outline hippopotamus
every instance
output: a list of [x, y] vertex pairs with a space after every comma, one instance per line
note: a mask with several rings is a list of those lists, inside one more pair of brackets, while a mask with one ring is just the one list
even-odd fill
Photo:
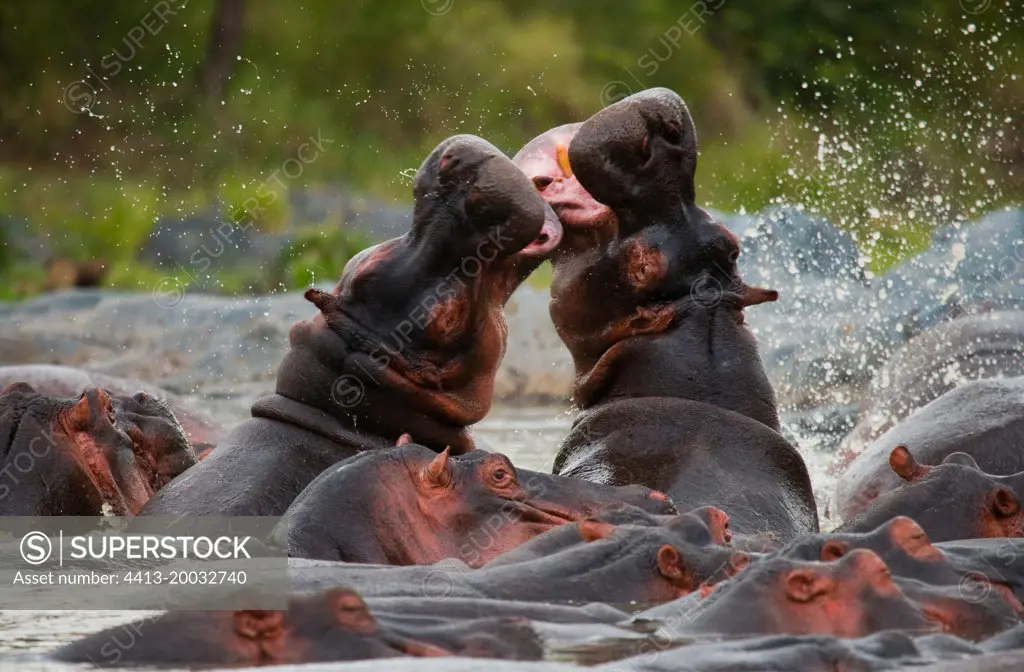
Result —
[[693, 122], [682, 99], [667, 89], [649, 89], [608, 107], [580, 126], [560, 127], [528, 144], [515, 159], [562, 219], [565, 243], [552, 256], [554, 268], [550, 314], [573, 358], [577, 375], [573, 398], [582, 410], [555, 458], [555, 473], [616, 485], [636, 482], [667, 493], [682, 511], [710, 504], [728, 513], [734, 531], [749, 534], [773, 532], [783, 541], [818, 529], [817, 512], [807, 470], [798, 452], [780, 434], [774, 395], [758, 356], [755, 339], [743, 325], [743, 308], [777, 299], [775, 291], [747, 286], [737, 274], [738, 239], [695, 204], [696, 137]]
[[223, 435], [223, 429], [206, 411], [168, 391], [154, 385], [140, 381], [119, 378], [68, 366], [36, 364], [0, 366], [0, 389], [17, 382], [25, 382], [44, 395], [61, 398], [77, 396], [89, 388], [100, 388], [117, 397], [128, 397], [141, 391], [159, 401], [171, 411], [197, 454], [216, 445]]
[[974, 380], [1023, 376], [1024, 372], [1024, 311], [1003, 311], [967, 315], [943, 322], [911, 339], [900, 349], [873, 376], [856, 425], [839, 446], [839, 454], [846, 460], [856, 457], [873, 441], [922, 407], [958, 386]]
[[951, 453], [937, 467], [919, 463], [905, 446], [896, 446], [890, 456], [890, 467], [905, 482], [902, 486], [883, 494], [867, 507], [837, 528], [836, 532], [865, 532], [896, 516], [912, 517], [934, 542], [960, 539], [1024, 536], [1024, 515], [1020, 499], [1024, 491], [1024, 471], [1009, 476], [997, 476], [984, 472], [972, 457], [965, 453]]
[[[707, 529], [702, 536], [691, 535], [692, 525], [673, 528], [665, 526], [613, 525], [590, 519], [565, 526], [574, 530], [586, 544], [569, 544], [558, 552], [526, 561], [473, 569], [454, 558], [429, 566], [391, 567], [299, 559], [289, 559], [290, 586], [293, 591], [310, 592], [332, 585], [348, 585], [368, 597], [431, 597], [442, 601], [452, 598], [485, 598], [525, 601], [654, 605], [663, 603], [698, 590], [705, 589], [742, 571], [751, 562], [750, 554], [710, 542]], [[562, 532], [559, 527], [545, 534]], [[690, 523], [701, 523], [694, 516]]]
[[628, 501], [656, 513], [669, 514], [675, 510], [668, 498], [641, 486], [612, 487], [515, 468], [506, 456], [479, 450], [453, 457], [448, 449], [439, 454], [421, 445], [406, 442], [391, 449], [365, 452], [324, 471], [297, 497], [275, 529], [273, 537], [293, 557], [395, 565], [431, 564], [454, 557], [474, 568], [554, 527], [580, 520], [610, 504]]
[[1008, 475], [1024, 471], [1024, 451], [1019, 448], [1024, 442], [1024, 377], [979, 380], [956, 387], [932, 401], [877, 439], [854, 460], [839, 477], [836, 492], [837, 512], [844, 518], [852, 517], [864, 509], [877, 497], [899, 486], [902, 482], [889, 467], [889, 457], [895, 446], [905, 446], [916, 460], [926, 465], [937, 465], [953, 452], [962, 452], [970, 455], [984, 471], [998, 475]]
[[[841, 558], [853, 550], [863, 548], [875, 552], [888, 566], [901, 590], [927, 613], [943, 623], [945, 631], [974, 640], [996, 633], [1015, 623], [1024, 612], [1024, 608], [1014, 594], [1013, 589], [997, 576], [990, 577], [975, 570], [970, 575], [952, 562], [943, 551], [931, 543], [925, 531], [910, 518], [899, 516], [869, 532], [813, 535], [796, 540], [781, 551], [780, 555], [811, 561], [831, 562]], [[973, 577], [968, 583], [965, 576]]]
[[450, 446], [452, 455], [466, 453], [475, 447], [469, 428], [489, 410], [496, 371], [504, 352], [507, 330], [502, 307], [515, 288], [560, 241], [561, 225], [519, 169], [495, 147], [478, 137], [462, 135], [444, 140], [426, 159], [415, 176], [413, 225], [409, 233], [365, 250], [350, 260], [332, 293], [311, 289], [305, 295], [320, 311], [315, 318], [295, 324], [288, 335], [291, 347], [278, 369], [276, 393], [253, 403], [251, 418], [234, 429], [209, 456], [163, 491], [142, 512], [148, 515], [282, 515], [298, 494], [325, 469], [361, 451], [391, 447], [402, 433], [411, 433], [419, 443], [439, 453]]
[[[406, 656], [439, 657], [452, 655], [440, 646], [411, 638], [377, 621], [357, 593], [343, 588], [336, 588], [312, 596], [292, 597], [286, 611], [249, 610], [237, 611], [169, 612], [158, 619], [109, 629], [77, 641], [56, 651], [52, 656], [58, 660], [72, 662], [90, 662], [95, 665], [231, 666], [236, 667], [293, 664], [326, 661], [345, 661]], [[146, 636], [159, 628], [159, 636]], [[120, 644], [130, 638], [131, 644]]]
[[[728, 528], [728, 516], [720, 510], [713, 507], [704, 507], [679, 515], [672, 516], [652, 514], [638, 507], [626, 504], [610, 506], [587, 517], [583, 522], [584, 528], [611, 530], [617, 526], [626, 525], [656, 527], [661, 526], [679, 535], [689, 543], [704, 546], [710, 545], [729, 546], [733, 536]], [[487, 563], [488, 568], [536, 560], [588, 542], [581, 532], [581, 523], [550, 530], [513, 549], [502, 554]]]
[[795, 540], [779, 551], [780, 555], [807, 561], [832, 562], [859, 548], [870, 550], [882, 558], [894, 575], [923, 580], [936, 585], [956, 585], [963, 575], [931, 541], [925, 531], [913, 519], [903, 516], [897, 516], [870, 531], [808, 535]]
[[921, 631], [936, 630], [940, 625], [920, 610], [894, 583], [888, 567], [876, 553], [866, 549], [855, 549], [834, 562], [803, 561], [776, 554], [754, 563], [734, 580], [720, 585], [691, 616], [692, 622], [683, 628], [686, 634], [758, 635], [775, 634], [807, 635], [824, 634], [847, 638], [862, 637], [882, 629]]
[[143, 392], [130, 396], [112, 396], [103, 388], [89, 388], [76, 398], [62, 399], [42, 394], [26, 383], [13, 383], [0, 392], [0, 464], [0, 515], [38, 516], [43, 515], [64, 516], [135, 515], [154, 494], [196, 462], [196, 456], [175, 417], [163, 403]]

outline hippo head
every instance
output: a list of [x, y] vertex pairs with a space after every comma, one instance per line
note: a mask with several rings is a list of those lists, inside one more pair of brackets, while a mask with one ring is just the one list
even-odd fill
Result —
[[[287, 610], [190, 611], [170, 612], [160, 616], [160, 636], [135, 636], [152, 631], [153, 622], [140, 622], [104, 631], [77, 641], [54, 653], [55, 659], [71, 662], [91, 662], [99, 667], [116, 665], [192, 667], [219, 666], [241, 667], [389, 658], [404, 656], [438, 657], [451, 655], [437, 646], [407, 638], [376, 620], [359, 595], [349, 589], [333, 588], [315, 595], [291, 597]], [[118, 648], [112, 656], [110, 642], [131, 636], [132, 645]]]
[[591, 231], [613, 233], [617, 228], [616, 216], [608, 206], [594, 198], [580, 183], [570, 166], [568, 149], [582, 123], [575, 123], [556, 127], [533, 139], [518, 152], [513, 159], [517, 166], [528, 176], [539, 193], [552, 208], [565, 228], [567, 239], [575, 234]]
[[807, 535], [792, 542], [781, 551], [781, 555], [807, 561], [831, 562], [839, 559], [856, 549], [868, 549], [879, 555], [895, 575], [920, 579], [935, 584], [958, 584], [963, 574], [953, 566], [943, 552], [932, 544], [927, 534], [914, 520], [904, 516], [898, 516], [869, 531], [861, 533], [854, 532]]
[[[278, 393], [342, 418], [350, 424], [392, 441], [408, 430], [437, 451], [449, 443], [457, 453], [473, 447], [470, 440], [459, 431], [482, 418], [490, 407], [495, 374], [505, 350], [507, 330], [502, 308], [512, 291], [560, 243], [561, 225], [521, 171], [497, 149], [480, 138], [462, 135], [446, 139], [426, 158], [416, 177], [414, 219], [410, 233], [365, 250], [349, 261], [333, 293], [310, 289], [305, 296], [321, 310], [316, 319], [294, 325], [290, 336], [292, 351], [279, 372]], [[358, 389], [355, 399], [337, 391], [337, 381], [346, 380], [345, 392]]]
[[0, 484], [0, 511], [13, 515], [101, 515], [107, 509], [116, 515], [134, 515], [157, 490], [194, 463], [196, 459], [181, 427], [163, 404], [144, 394], [112, 397], [102, 388], [89, 388], [76, 399], [59, 399], [40, 394], [27, 384], [15, 383], [0, 393], [0, 436], [6, 437], [0, 453], [8, 479]]
[[[554, 527], [579, 520], [608, 505], [621, 501], [638, 505], [656, 514], [674, 513], [673, 505], [664, 495], [640, 486], [613, 487], [516, 469], [504, 455], [478, 450], [456, 457], [447, 449], [439, 454], [421, 445], [405, 443], [390, 449], [370, 451], [343, 462], [320, 475], [297, 497], [274, 534], [275, 540], [293, 556], [344, 561], [400, 565], [431, 564], [447, 558], [458, 558], [474, 568]], [[345, 521], [343, 529], [334, 525], [334, 521]]]
[[895, 516], [910, 516], [926, 531], [929, 538], [936, 542], [973, 538], [1024, 537], [1024, 514], [1019, 495], [1024, 491], [1024, 472], [1005, 476], [995, 476], [982, 471], [973, 458], [965, 453], [951, 453], [937, 467], [918, 463], [908, 449], [903, 445], [895, 447], [890, 456], [890, 467], [905, 482], [902, 486], [881, 495], [873, 503], [842, 526], [842, 531], [861, 531], [875, 527]]
[[865, 549], [855, 549], [836, 561], [827, 563], [802, 561], [780, 555], [771, 556], [754, 563], [736, 580], [722, 585], [711, 596], [696, 617], [694, 630], [736, 635], [828, 635], [847, 638], [862, 637], [881, 629], [893, 628], [926, 631], [937, 630], [937, 624], [925, 616], [896, 586], [886, 565], [876, 553]]
[[[628, 547], [630, 556], [639, 554], [647, 557], [634, 558], [633, 566], [644, 568], [645, 574], [636, 579], [645, 585], [649, 603], [660, 603], [672, 600], [698, 590], [709, 591], [710, 587], [741, 572], [751, 561], [747, 553], [730, 548], [724, 543], [728, 518], [725, 513], [711, 506], [701, 509], [663, 519], [655, 524], [651, 520], [644, 524], [617, 524], [609, 521], [615, 519], [604, 516], [589, 518], [578, 523], [580, 537], [590, 544], [601, 541], [606, 547], [608, 557], [617, 554], [620, 546]], [[615, 567], [618, 563], [604, 559], [600, 564]]]
[[697, 162], [697, 139], [693, 121], [683, 100], [669, 89], [657, 88], [640, 92], [606, 108], [581, 125], [569, 146], [569, 161], [581, 185], [600, 202], [609, 206], [619, 222], [619, 240], [632, 239], [622, 245], [627, 281], [641, 292], [700, 298], [709, 293], [715, 296], [715, 302], [727, 301], [741, 308], [777, 299], [777, 292], [749, 287], [742, 282], [737, 271], [738, 239], [695, 203], [694, 179]]

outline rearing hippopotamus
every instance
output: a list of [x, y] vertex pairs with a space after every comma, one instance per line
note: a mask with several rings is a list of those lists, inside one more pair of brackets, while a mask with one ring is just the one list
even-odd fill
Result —
[[427, 157], [416, 176], [414, 219], [411, 232], [362, 252], [349, 262], [332, 294], [311, 289], [305, 295], [321, 311], [314, 319], [297, 323], [290, 332], [291, 348], [278, 370], [276, 394], [255, 401], [251, 419], [239, 425], [208, 457], [165, 489], [143, 512], [150, 515], [281, 515], [306, 485], [328, 467], [363, 450], [392, 447], [402, 433], [411, 433], [419, 443], [439, 452], [450, 446], [453, 454], [467, 453], [475, 447], [467, 427], [482, 418], [489, 409], [496, 370], [504, 353], [507, 331], [502, 308], [516, 286], [543, 260], [559, 241], [562, 227], [526, 178], [504, 154], [482, 139], [463, 135], [446, 139]]
[[818, 529], [816, 508], [806, 468], [798, 452], [780, 435], [774, 394], [763, 369], [752, 334], [744, 327], [743, 308], [778, 298], [776, 292], [746, 286], [737, 274], [738, 240], [695, 204], [696, 139], [693, 123], [682, 99], [667, 89], [653, 89], [634, 95], [601, 111], [577, 129], [562, 126], [531, 142], [515, 159], [563, 220], [565, 241], [552, 257], [555, 270], [550, 311], [558, 332], [573, 355], [577, 374], [574, 397], [582, 410], [555, 461], [555, 473], [616, 485], [636, 482], [668, 493], [681, 511], [712, 504], [728, 513], [734, 530], [743, 533], [774, 532], [783, 540]]

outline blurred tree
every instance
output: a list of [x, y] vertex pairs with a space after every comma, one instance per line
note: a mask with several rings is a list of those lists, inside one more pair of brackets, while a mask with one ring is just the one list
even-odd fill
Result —
[[244, 30], [245, 0], [217, 0], [213, 16], [213, 23], [204, 60], [199, 77], [200, 88], [207, 101], [221, 101], [226, 83], [230, 75], [240, 51]]

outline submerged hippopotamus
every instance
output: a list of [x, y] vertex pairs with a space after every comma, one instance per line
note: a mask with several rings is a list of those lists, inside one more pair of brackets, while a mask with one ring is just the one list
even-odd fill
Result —
[[744, 325], [743, 309], [778, 298], [774, 291], [746, 286], [737, 273], [738, 240], [695, 203], [696, 140], [693, 122], [681, 98], [667, 89], [651, 89], [611, 105], [580, 126], [561, 127], [533, 140], [515, 158], [559, 216], [565, 228], [564, 243], [553, 255], [551, 318], [573, 357], [577, 375], [573, 399], [583, 409], [555, 459], [555, 473], [616, 485], [637, 482], [667, 493], [681, 510], [712, 504], [729, 514], [734, 531], [745, 533], [773, 532], [783, 541], [818, 529], [817, 514], [807, 470], [798, 452], [780, 434], [774, 395], [757, 353], [754, 337]]
[[557, 527], [527, 543], [539, 544], [549, 535], [576, 534], [584, 543], [562, 543], [558, 551], [506, 565], [498, 561], [475, 570], [456, 560], [447, 560], [432, 566], [390, 567], [299, 559], [289, 560], [290, 589], [307, 593], [331, 585], [348, 585], [367, 597], [433, 597], [443, 602], [453, 598], [485, 598], [522, 601], [656, 605], [707, 588], [740, 572], [752, 560], [750, 554], [714, 543], [713, 534], [698, 516], [686, 514], [687, 524], [654, 526], [627, 524], [617, 525], [590, 519]]
[[[411, 634], [375, 618], [359, 595], [348, 589], [336, 588], [312, 596], [292, 598], [287, 611], [237, 611], [171, 612], [159, 618], [109, 629], [82, 639], [58, 650], [52, 656], [58, 660], [72, 662], [89, 662], [98, 666], [132, 665], [193, 666], [197, 665], [238, 667], [294, 664], [329, 661], [348, 661], [406, 656], [439, 657], [453, 655], [449, 650], [419, 638], [424, 632]], [[450, 647], [460, 639], [455, 633], [435, 628], [432, 638], [443, 638]], [[479, 638], [458, 647], [461, 655], [472, 655], [474, 646], [485, 641]], [[496, 651], [480, 647], [479, 654], [497, 658]], [[463, 626], [461, 640], [472, 634]], [[151, 636], [157, 627], [160, 636]]]
[[297, 497], [274, 532], [275, 541], [293, 557], [395, 565], [433, 564], [447, 558], [456, 558], [475, 568], [556, 526], [579, 520], [616, 502], [629, 502], [654, 513], [669, 514], [675, 509], [665, 496], [641, 486], [613, 487], [518, 469], [504, 455], [477, 450], [455, 457], [447, 449], [439, 454], [423, 446], [409, 443], [390, 449], [363, 453], [326, 470]]
[[683, 514], [671, 515], [652, 514], [645, 510], [628, 504], [620, 504], [611, 506], [590, 516], [579, 524], [553, 529], [495, 558], [487, 564], [488, 568], [533, 561], [591, 541], [595, 534], [609, 535], [613, 533], [615, 528], [623, 525], [657, 527], [662, 527], [678, 535], [688, 543], [700, 546], [716, 545], [725, 547], [730, 546], [732, 535], [728, 525], [728, 516], [720, 510], [713, 507], [703, 507]]
[[683, 628], [684, 634], [756, 635], [779, 634], [801, 635], [818, 634], [848, 638], [865, 636], [882, 629], [895, 629], [922, 632], [938, 630], [942, 625], [907, 597], [893, 581], [890, 570], [877, 554], [867, 549], [855, 549], [834, 562], [804, 561], [777, 555], [757, 561], [734, 580], [720, 585], [691, 616], [692, 622]]
[[841, 459], [848, 462], [859, 455], [867, 446], [913, 413], [956, 387], [975, 380], [1024, 376], [1024, 311], [1001, 311], [962, 316], [942, 323], [914, 337], [892, 356], [873, 376], [857, 424], [843, 440], [838, 449]]
[[305, 295], [321, 312], [313, 319], [295, 324], [290, 333], [291, 348], [278, 370], [276, 394], [257, 400], [252, 409], [253, 418], [236, 427], [213, 453], [162, 492], [142, 513], [152, 515], [282, 515], [297, 495], [326, 468], [363, 450], [392, 447], [402, 433], [411, 433], [422, 444], [440, 453], [448, 445], [454, 455], [468, 452], [475, 447], [468, 428], [489, 410], [496, 371], [504, 352], [507, 332], [502, 307], [512, 292], [560, 241], [561, 224], [515, 165], [491, 144], [472, 136], [456, 136], [443, 141], [422, 164], [415, 180], [413, 225], [410, 233], [365, 250], [349, 261], [333, 293], [310, 289]]
[[902, 486], [884, 493], [866, 508], [837, 528], [837, 532], [865, 532], [896, 516], [906, 516], [914, 519], [933, 541], [979, 538], [1024, 536], [1024, 512], [1021, 505], [1021, 497], [1024, 493], [1024, 471], [1006, 476], [997, 476], [984, 472], [972, 457], [965, 453], [951, 453], [937, 467], [920, 464], [905, 446], [897, 446], [890, 454], [890, 467], [905, 482]]
[[14, 383], [0, 392], [0, 496], [0, 515], [60, 515], [64, 516], [133, 515], [161, 488], [196, 462], [196, 457], [180, 425], [164, 404], [143, 392], [130, 396], [112, 396], [102, 388], [89, 388], [77, 398], [61, 399], [39, 393], [27, 383]]
[[864, 510], [876, 498], [902, 485], [901, 480], [889, 465], [891, 453], [896, 446], [905, 446], [916, 461], [926, 465], [937, 465], [954, 452], [967, 453], [985, 472], [1005, 476], [1024, 471], [1024, 382], [1024, 377], [973, 381], [951, 390], [926, 405], [876, 440], [853, 461], [840, 476], [837, 485], [836, 505], [841, 517], [849, 518]]
[[216, 445], [223, 435], [223, 428], [201, 408], [157, 386], [140, 381], [119, 378], [68, 366], [36, 364], [24, 365], [0, 366], [0, 389], [16, 382], [27, 383], [40, 393], [49, 396], [63, 398], [77, 396], [89, 388], [102, 388], [115, 397], [127, 397], [142, 392], [160, 401], [174, 415], [197, 454]]
[[877, 554], [888, 566], [901, 590], [921, 607], [923, 611], [942, 623], [944, 631], [975, 640], [995, 633], [1015, 624], [1024, 613], [1024, 608], [1013, 592], [1014, 585], [1006, 582], [993, 566], [985, 567], [975, 562], [967, 570], [932, 543], [922, 527], [909, 518], [900, 516], [870, 531], [812, 535], [796, 540], [781, 551], [780, 555], [810, 561], [832, 562], [857, 549], [868, 549]]

